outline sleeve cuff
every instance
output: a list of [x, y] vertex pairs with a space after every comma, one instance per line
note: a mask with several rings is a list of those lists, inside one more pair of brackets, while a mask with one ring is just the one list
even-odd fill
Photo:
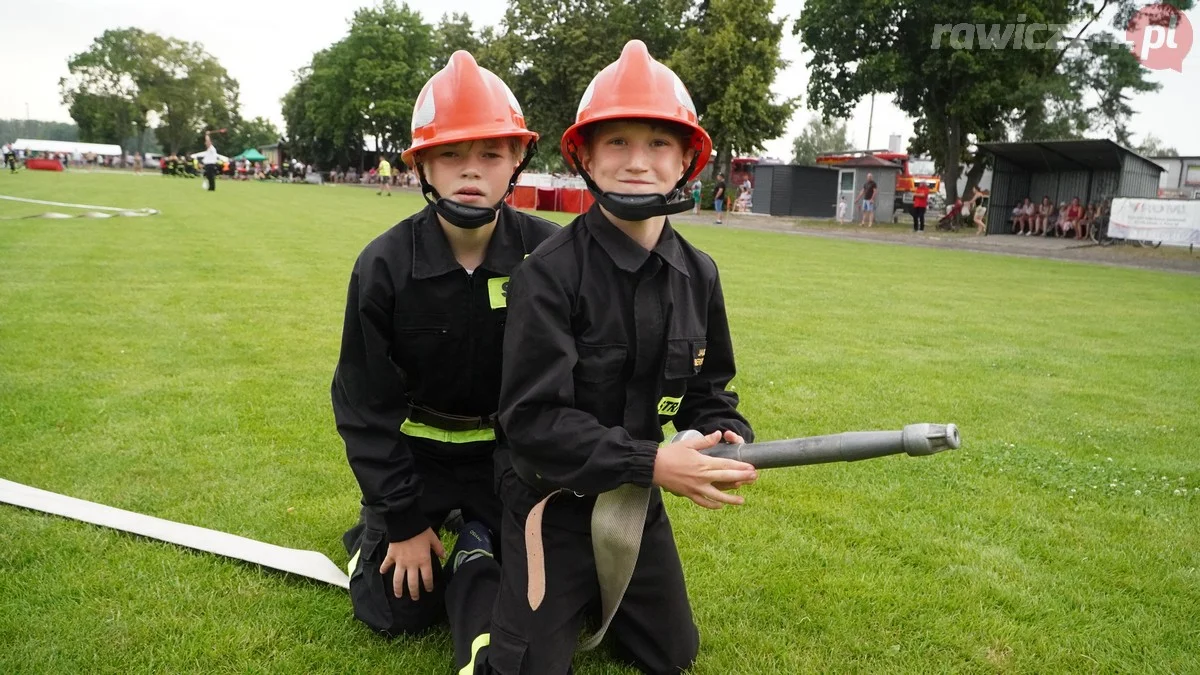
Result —
[[749, 425], [737, 420], [730, 419], [701, 425], [697, 425], [696, 430], [702, 434], [707, 435], [717, 431], [732, 431], [743, 437], [746, 443], [750, 443], [754, 442], [754, 434], [753, 430]]
[[629, 466], [625, 482], [644, 487], [651, 487], [653, 483], [654, 467], [659, 444], [652, 441], [637, 441], [634, 446], [634, 450], [629, 457]]
[[413, 506], [403, 511], [386, 513], [384, 517], [386, 523], [388, 538], [390, 543], [405, 541], [414, 537], [432, 526], [417, 506]]

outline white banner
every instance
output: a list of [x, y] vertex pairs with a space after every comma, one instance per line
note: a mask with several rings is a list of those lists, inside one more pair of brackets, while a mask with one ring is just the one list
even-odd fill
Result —
[[1180, 200], [1129, 198], [1117, 198], [1113, 200], [1108, 233], [1109, 237], [1160, 242], [1165, 244], [1183, 246], [1200, 243], [1200, 200]]

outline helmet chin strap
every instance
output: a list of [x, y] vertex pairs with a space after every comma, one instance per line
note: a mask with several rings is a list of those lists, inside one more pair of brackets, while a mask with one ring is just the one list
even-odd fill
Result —
[[576, 148], [572, 145], [569, 150], [569, 155], [575, 164], [575, 168], [600, 205], [617, 218], [628, 221], [642, 221], [654, 217], [672, 215], [692, 209], [695, 202], [684, 190], [687, 180], [694, 170], [699, 156], [694, 154], [691, 163], [680, 179], [667, 194], [633, 194], [602, 191], [584, 168], [576, 153]]
[[518, 178], [536, 153], [537, 146], [536, 141], [530, 141], [522, 161], [511, 176], [506, 192], [493, 207], [483, 207], [466, 205], [444, 198], [427, 180], [424, 173], [423, 166], [420, 162], [415, 163], [422, 189], [422, 194], [425, 199], [434, 209], [436, 213], [454, 226], [465, 229], [478, 229], [494, 221], [503, 202], [515, 187]]

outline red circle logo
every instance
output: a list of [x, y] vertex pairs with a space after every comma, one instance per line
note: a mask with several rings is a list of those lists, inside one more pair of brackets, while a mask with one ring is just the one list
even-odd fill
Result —
[[1182, 73], [1182, 63], [1192, 44], [1193, 36], [1189, 20], [1185, 14], [1177, 8], [1167, 4], [1155, 4], [1143, 8], [1134, 14], [1127, 25], [1126, 40], [1135, 56], [1146, 67], [1153, 70], [1169, 69]]

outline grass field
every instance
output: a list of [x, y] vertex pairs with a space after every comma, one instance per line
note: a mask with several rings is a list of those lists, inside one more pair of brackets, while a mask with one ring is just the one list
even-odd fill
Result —
[[[767, 472], [748, 490], [746, 507], [713, 512], [668, 499], [703, 642], [695, 673], [913, 672], [1200, 672], [1200, 277], [1050, 261], [693, 226], [680, 229], [720, 263], [740, 367], [736, 387], [761, 439], [898, 427], [914, 421], [958, 422], [965, 444], [957, 453]], [[338, 537], [354, 521], [359, 497], [328, 407], [328, 385], [337, 354], [346, 284], [355, 255], [371, 238], [420, 206], [419, 197], [345, 188], [221, 182], [215, 195], [201, 192], [198, 181], [119, 175], [0, 174], [0, 194], [162, 211], [152, 218], [0, 220], [0, 477], [98, 502], [346, 559]], [[0, 505], [0, 673], [128, 672], [449, 673], [451, 657], [445, 630], [417, 640], [381, 641], [352, 619], [344, 591], [325, 585], [51, 516]], [[601, 653], [576, 660], [579, 673], [627, 673]], [[0, 218], [63, 209], [0, 202]]]

